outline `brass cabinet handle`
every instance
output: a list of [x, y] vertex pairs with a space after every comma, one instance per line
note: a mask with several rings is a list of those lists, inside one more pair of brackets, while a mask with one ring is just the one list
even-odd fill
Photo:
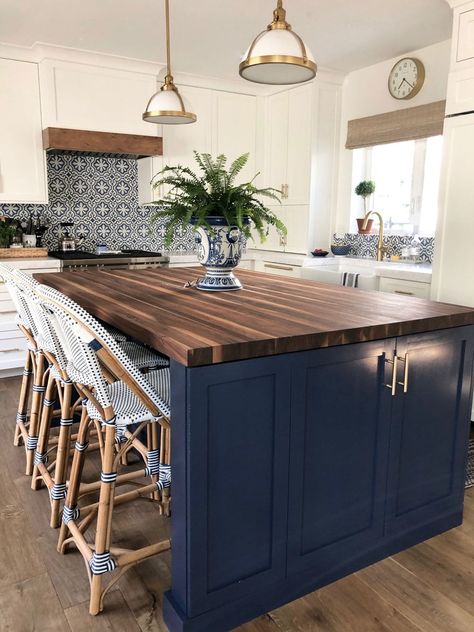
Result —
[[384, 385], [391, 390], [391, 394], [393, 397], [396, 395], [397, 381], [397, 371], [398, 359], [397, 355], [394, 355], [393, 360], [385, 359], [385, 363], [392, 365], [392, 376], [391, 383]]
[[287, 199], [289, 195], [289, 185], [287, 184], [282, 184], [281, 187], [281, 195], [282, 199]]
[[22, 351], [22, 349], [20, 348], [10, 348], [8, 349], [0, 349], [0, 352], [3, 353], [14, 352], [18, 351]]
[[403, 382], [399, 382], [397, 383], [403, 386], [403, 392], [406, 393], [408, 392], [408, 385], [409, 363], [409, 357], [407, 352], [404, 357], [405, 358], [398, 358], [399, 361], [404, 363], [404, 375]]
[[412, 292], [397, 290], [395, 290], [394, 293], [402, 295], [410, 296], [414, 296], [414, 293]]
[[264, 267], [269, 268], [281, 270], [293, 271], [293, 267], [284, 265], [272, 264], [266, 264], [265, 262]]

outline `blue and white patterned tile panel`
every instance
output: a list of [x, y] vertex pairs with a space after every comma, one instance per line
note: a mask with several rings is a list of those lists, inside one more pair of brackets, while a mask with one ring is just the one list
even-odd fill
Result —
[[[0, 204], [0, 214], [23, 220], [37, 216], [50, 225], [44, 236], [44, 245], [51, 249], [57, 249], [58, 226], [60, 222], [74, 222], [75, 234], [84, 233], [86, 240], [83, 249], [94, 250], [98, 243], [106, 243], [109, 249], [119, 249], [123, 247], [156, 251], [163, 250], [164, 225], [162, 220], [150, 228], [150, 218], [154, 207], [138, 207], [138, 176], [136, 159], [106, 156], [85, 156], [78, 154], [49, 154], [47, 158], [49, 198], [49, 205]], [[171, 250], [181, 252], [193, 251], [195, 245], [192, 227], [188, 230], [176, 232]]]
[[[333, 235], [333, 243], [339, 245], [351, 245], [351, 255], [361, 257], [371, 257], [375, 258], [377, 250], [378, 235], [364, 235], [348, 233], [341, 235]], [[411, 246], [413, 239], [411, 236], [404, 236], [386, 235], [384, 238], [384, 243], [388, 250], [387, 252], [388, 256], [395, 255], [401, 256], [402, 248]], [[419, 260], [431, 263], [433, 258], [434, 248], [434, 238], [430, 237], [420, 237], [420, 253]]]

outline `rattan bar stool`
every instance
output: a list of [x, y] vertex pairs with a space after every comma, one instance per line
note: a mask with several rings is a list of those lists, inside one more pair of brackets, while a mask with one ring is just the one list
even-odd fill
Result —
[[[74, 543], [85, 559], [91, 584], [90, 613], [97, 614], [102, 609], [105, 594], [127, 569], [138, 562], [170, 548], [170, 540], [165, 540], [136, 550], [113, 547], [111, 533], [114, 506], [140, 498], [158, 495], [160, 506], [166, 513], [169, 508], [171, 474], [169, 444], [170, 430], [169, 385], [169, 369], [165, 368], [143, 375], [133, 364], [121, 348], [98, 322], [82, 308], [59, 292], [45, 285], [37, 289], [44, 303], [54, 317], [50, 320], [60, 333], [68, 360], [68, 373], [83, 397], [82, 414], [75, 449], [58, 545], [58, 550], [64, 553], [69, 543]], [[88, 484], [82, 481], [82, 473], [88, 446], [90, 428], [93, 423], [102, 434], [100, 479]], [[144, 459], [144, 467], [119, 474], [121, 455], [133, 445]], [[146, 427], [150, 428], [151, 443], [144, 445], [139, 439], [140, 432]], [[91, 492], [99, 492], [98, 501], [79, 506]], [[89, 544], [86, 534], [96, 521], [93, 545]], [[131, 483], [135, 484], [132, 490], [116, 493], [117, 487]], [[103, 588], [103, 575], [113, 573], [107, 586]], [[109, 384], [107, 376], [112, 372], [118, 380]], [[149, 478], [150, 482], [140, 483], [139, 479]]]
[[[67, 375], [67, 359], [60, 341], [55, 330], [51, 325], [43, 306], [36, 293], [36, 288], [39, 284], [30, 276], [17, 269], [13, 276], [17, 284], [17, 290], [22, 296], [32, 318], [37, 332], [36, 343], [45, 356], [49, 364], [49, 372], [38, 432], [38, 439], [35, 453], [31, 488], [37, 490], [43, 482], [48, 489], [51, 505], [50, 525], [55, 528], [60, 526], [60, 502], [65, 499], [68, 468], [70, 462], [71, 440], [75, 438], [72, 434], [75, 410], [79, 408], [81, 399], [77, 399], [72, 382]], [[59, 398], [60, 411], [59, 434], [53, 438], [50, 433], [53, 414], [53, 406], [57, 396]], [[48, 464], [53, 452], [54, 458]]]
[[[3, 279], [17, 310], [17, 324], [27, 340], [27, 349], [16, 419], [16, 426], [14, 436], [14, 445], [24, 444], [26, 457], [26, 467], [25, 471], [27, 475], [32, 475], [34, 463], [34, 454], [37, 446], [40, 415], [48, 374], [48, 364], [43, 352], [38, 346], [36, 340], [38, 333], [35, 323], [24, 297], [19, 290], [15, 277], [15, 268], [4, 264], [0, 263], [0, 275]], [[30, 412], [28, 416], [28, 404], [31, 395]]]

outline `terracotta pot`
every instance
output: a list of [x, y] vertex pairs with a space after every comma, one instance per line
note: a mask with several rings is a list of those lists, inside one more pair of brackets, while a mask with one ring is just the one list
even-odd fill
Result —
[[364, 218], [358, 218], [357, 221], [358, 229], [358, 233], [361, 234], [371, 234], [373, 223], [373, 218], [368, 220], [366, 229], [363, 229], [362, 226], [364, 222]]

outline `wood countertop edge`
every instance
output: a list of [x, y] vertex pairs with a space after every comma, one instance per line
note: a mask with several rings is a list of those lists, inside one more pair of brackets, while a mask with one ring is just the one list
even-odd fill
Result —
[[[126, 292], [121, 295], [121, 288], [114, 288], [115, 295], [104, 296], [103, 305], [94, 302], [94, 294], [101, 295], [106, 279], [101, 277], [96, 286], [84, 282], [90, 273], [37, 273], [33, 276], [40, 282], [62, 289], [100, 319], [118, 328], [183, 365], [190, 368], [331, 347], [374, 341], [474, 324], [474, 308], [441, 303], [431, 303], [423, 299], [407, 299], [421, 304], [426, 303], [427, 315], [406, 314], [398, 319], [390, 313], [386, 317], [375, 309], [374, 322], [370, 322], [370, 304], [362, 300], [364, 313], [359, 319], [360, 323], [349, 323], [341, 328], [341, 322], [331, 322], [326, 312], [321, 312], [320, 320], [303, 320], [291, 318], [285, 332], [281, 327], [281, 313], [279, 325], [255, 332], [256, 338], [246, 337], [245, 327], [236, 335], [223, 335], [222, 318], [218, 319], [217, 335], [212, 336], [212, 319], [208, 322], [196, 322], [196, 331], [191, 334], [190, 323], [204, 296], [189, 304], [190, 316], [186, 310], [190, 295], [181, 304], [172, 288], [173, 276], [179, 282], [185, 273], [163, 270], [165, 282], [164, 295], [169, 295], [169, 310], [164, 302], [144, 311], [148, 316], [137, 324], [136, 310], [121, 308], [121, 301], [135, 299]], [[351, 289], [315, 284], [301, 280], [256, 273], [248, 278], [251, 302], [258, 296], [259, 283], [273, 301], [289, 304], [289, 314], [295, 314], [290, 295], [281, 297], [283, 279], [287, 287], [300, 287], [302, 291], [297, 300], [304, 302], [319, 301], [319, 296], [314, 294], [314, 289], [321, 290], [321, 302], [323, 309], [333, 293], [349, 295]], [[186, 326], [181, 336], [179, 325], [169, 319], [160, 332], [158, 319], [156, 324], [150, 316], [154, 310], [180, 318]], [[380, 298], [371, 295], [376, 293], [360, 291], [359, 301], [364, 295], [373, 297], [375, 308]], [[136, 279], [136, 275], [117, 271], [122, 280]], [[255, 306], [269, 318], [268, 306]], [[229, 296], [222, 303], [229, 307]], [[211, 311], [215, 317], [216, 304]], [[343, 304], [347, 308], [345, 295]], [[250, 335], [254, 328], [250, 327]]]

